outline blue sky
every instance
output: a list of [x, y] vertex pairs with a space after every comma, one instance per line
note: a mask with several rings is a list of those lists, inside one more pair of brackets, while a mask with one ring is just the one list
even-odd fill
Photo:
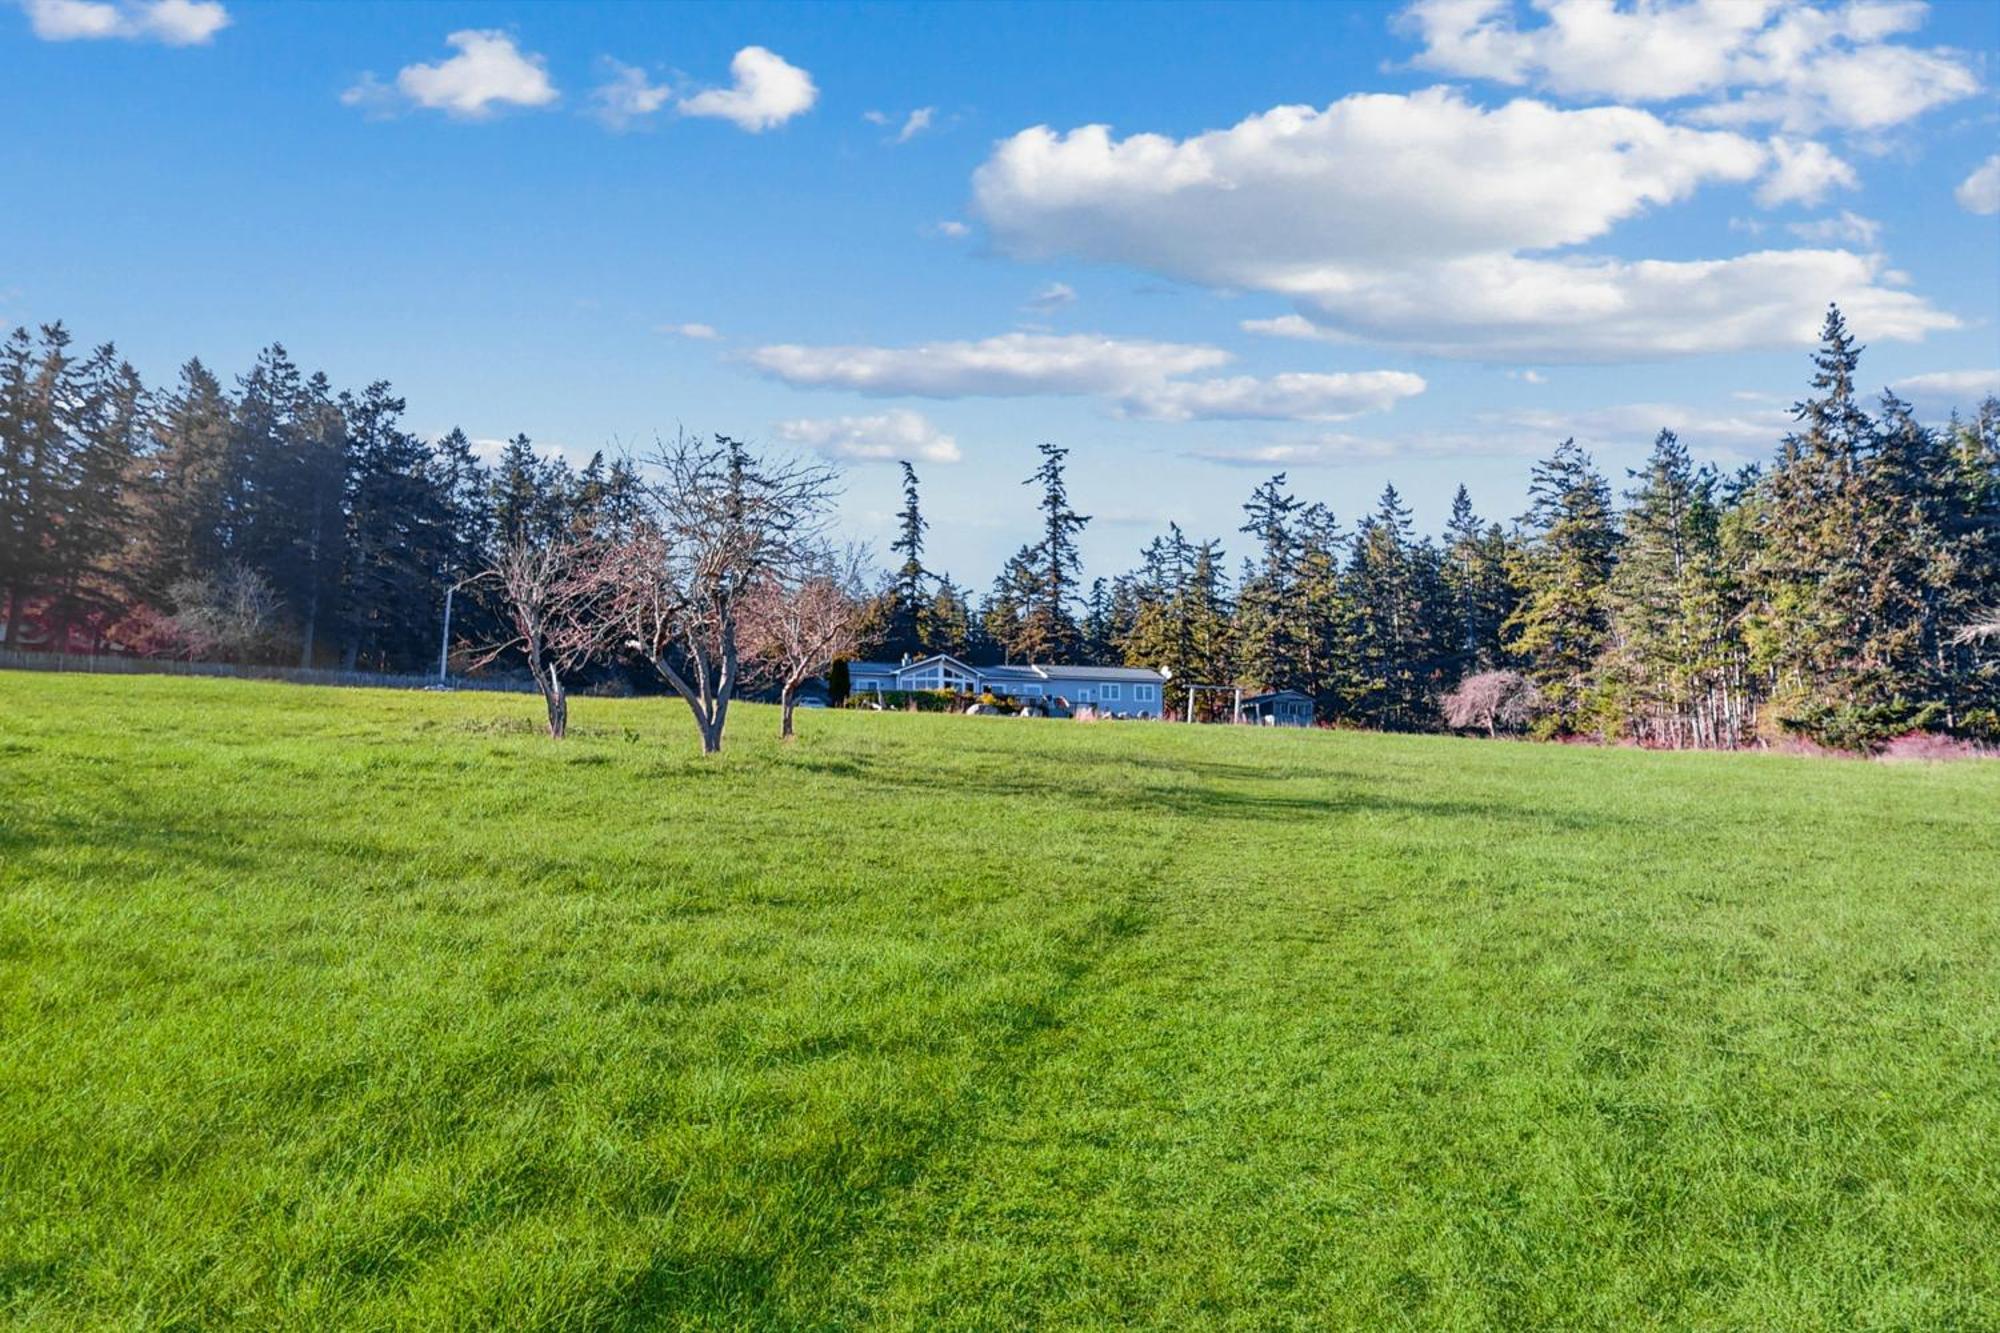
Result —
[[826, 453], [847, 463], [847, 525], [882, 547], [896, 499], [892, 457], [915, 456], [933, 519], [934, 564], [981, 585], [1033, 525], [1025, 477], [1042, 439], [1069, 445], [1093, 574], [1117, 572], [1165, 521], [1233, 538], [1242, 498], [1270, 470], [1351, 521], [1393, 479], [1433, 529], [1460, 478], [1493, 517], [1518, 511], [1531, 457], [1574, 433], [1614, 472], [1636, 462], [1660, 424], [1725, 466], [1767, 454], [1807, 373], [1804, 351], [1826, 300], [1841, 300], [1864, 342], [1869, 385], [1899, 384], [1932, 413], [2000, 389], [2000, 5], [1433, 0], [1410, 6], [267, 4], [233, 0], [0, 0], [0, 321], [66, 320], [85, 341], [112, 339], [157, 383], [190, 353], [234, 374], [274, 338], [345, 385], [392, 379], [418, 431], [530, 436], [577, 459], [686, 427]]

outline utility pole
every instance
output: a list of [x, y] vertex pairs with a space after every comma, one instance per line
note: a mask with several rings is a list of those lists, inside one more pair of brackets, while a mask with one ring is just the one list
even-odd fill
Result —
[[453, 599], [457, 588], [485, 576], [481, 574], [466, 577], [448, 586], [443, 611], [443, 622], [437, 678], [437, 688], [448, 688], [447, 672]]

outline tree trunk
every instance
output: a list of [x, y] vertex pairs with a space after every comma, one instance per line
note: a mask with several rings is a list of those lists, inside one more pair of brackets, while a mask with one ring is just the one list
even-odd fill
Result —
[[319, 598], [316, 585], [309, 595], [306, 609], [303, 617], [301, 650], [299, 665], [302, 670], [312, 668], [315, 649], [315, 637]]
[[781, 693], [781, 739], [790, 740], [794, 738], [794, 712], [796, 697], [796, 684], [788, 681]]
[[551, 670], [548, 685], [544, 692], [548, 715], [549, 732], [552, 739], [561, 740], [566, 736], [567, 718], [567, 700], [566, 689], [559, 677]]

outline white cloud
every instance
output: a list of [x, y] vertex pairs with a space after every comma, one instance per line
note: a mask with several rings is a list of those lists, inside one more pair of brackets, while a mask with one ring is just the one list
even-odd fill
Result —
[[1076, 291], [1066, 283], [1050, 282], [1040, 289], [1026, 304], [1027, 309], [1041, 313], [1049, 313], [1074, 304], [1078, 298]]
[[754, 350], [746, 359], [761, 372], [800, 387], [847, 389], [871, 395], [928, 397], [1123, 394], [1168, 377], [1211, 369], [1228, 361], [1229, 353], [1212, 346], [1116, 339], [1096, 334], [1061, 335], [1013, 333], [973, 342], [938, 342], [909, 347], [771, 345]]
[[1880, 238], [1881, 222], [1844, 210], [1835, 217], [1788, 224], [1787, 229], [1800, 239], [1819, 244], [1841, 243], [1858, 245], [1872, 249]]
[[706, 341], [718, 340], [721, 336], [718, 330], [710, 324], [696, 322], [660, 324], [654, 327], [656, 332], [672, 334], [691, 339]]
[[1004, 140], [974, 175], [975, 206], [1008, 253], [1040, 259], [1070, 252], [1127, 262], [1214, 285], [1284, 290], [1324, 286], [1344, 269], [1589, 241], [1649, 206], [1683, 200], [1708, 181], [1750, 181], [1766, 165], [1766, 150], [1743, 135], [1671, 126], [1643, 111], [1607, 107], [1567, 111], [1524, 99], [1492, 111], [1471, 105], [1450, 89], [1436, 88], [1410, 95], [1354, 95], [1324, 108], [1281, 107], [1185, 140], [1139, 133], [1118, 141], [1100, 124], [1061, 134], [1041, 125]]
[[1970, 409], [1989, 396], [2000, 396], [2000, 369], [1924, 373], [1895, 381], [1889, 386], [1899, 395], [1911, 401], [1926, 413], [1942, 415], [1955, 408]]
[[1789, 411], [1768, 409], [1723, 413], [1665, 403], [1633, 403], [1563, 412], [1538, 409], [1474, 414], [1472, 429], [1381, 434], [1326, 432], [1307, 437], [1193, 451], [1191, 456], [1233, 467], [1310, 467], [1399, 460], [1482, 457], [1545, 457], [1559, 441], [1572, 436], [1589, 450], [1635, 455], [1644, 450], [1662, 428], [1674, 430], [1697, 456], [1745, 461], [1766, 456], [1793, 425]]
[[1774, 137], [1769, 142], [1773, 163], [1771, 170], [1756, 190], [1755, 199], [1763, 207], [1773, 207], [1785, 203], [1797, 203], [1809, 206], [1817, 205], [1831, 188], [1858, 189], [1861, 182], [1852, 167], [1818, 142]]
[[1099, 397], [1119, 415], [1161, 421], [1227, 419], [1330, 420], [1388, 408], [1426, 388], [1421, 377], [1403, 372], [1297, 373], [1268, 377], [1184, 378], [1228, 363], [1231, 354], [1213, 346], [1113, 339], [1102, 335], [1014, 333], [974, 342], [941, 342], [906, 348], [778, 345], [755, 349], [746, 359], [760, 371], [798, 387], [844, 389], [875, 396], [956, 397], [1053, 395]]
[[1978, 79], [1956, 52], [1894, 44], [1890, 39], [1921, 26], [1928, 8], [1910, 0], [1862, 0], [1826, 7], [1800, 0], [1649, 0], [1626, 6], [1602, 0], [1536, 0], [1528, 9], [1543, 21], [1523, 27], [1515, 0], [1418, 0], [1404, 14], [1404, 25], [1425, 43], [1415, 63], [1451, 74], [1544, 89], [1569, 99], [1611, 98], [1625, 103], [1711, 99], [1690, 114], [1710, 124], [1774, 123], [1798, 133], [1830, 126], [1869, 131], [1886, 129], [1977, 90]]
[[759, 45], [741, 49], [731, 61], [732, 87], [725, 89], [712, 89], [683, 100], [678, 107], [682, 115], [726, 119], [747, 132], [758, 133], [780, 125], [811, 108], [819, 95], [809, 73]]
[[1547, 376], [1534, 369], [1524, 369], [1516, 371], [1508, 371], [1508, 377], [1532, 385], [1542, 385], [1547, 383]]
[[[1840, 251], [1767, 252], [1720, 260], [1658, 261], [1536, 254], [1592, 241], [1641, 211], [1687, 198], [1704, 183], [1748, 183], [1765, 173], [1777, 153], [1742, 135], [1673, 126], [1644, 111], [1611, 107], [1565, 110], [1525, 100], [1487, 111], [1448, 90], [1432, 89], [1414, 95], [1354, 95], [1326, 108], [1282, 107], [1185, 140], [1140, 133], [1118, 140], [1102, 125], [1061, 133], [1039, 126], [1004, 140], [974, 175], [975, 206], [1002, 251], [1034, 261], [1069, 256], [1124, 263], [1225, 290], [1259, 290], [1292, 297], [1299, 319], [1250, 321], [1249, 331], [1285, 336], [1337, 336], [1401, 345], [1442, 355], [1504, 360], [1613, 361], [1811, 341], [1827, 300], [1839, 300], [1871, 338], [1912, 338], [1957, 322], [1913, 295], [1892, 290], [1873, 259]], [[1824, 162], [1793, 152], [1831, 181]], [[1807, 188], [1796, 175], [1781, 194]]]
[[663, 109], [671, 101], [672, 91], [668, 85], [652, 83], [645, 70], [607, 57], [602, 62], [608, 78], [591, 91], [592, 114], [608, 128], [621, 131]]
[[120, 39], [127, 40], [150, 40], [173, 46], [202, 45], [232, 21], [224, 5], [214, 0], [23, 0], [33, 33], [40, 39], [54, 41]]
[[1302, 312], [1352, 337], [1453, 357], [1577, 363], [1629, 361], [1815, 342], [1827, 302], [1834, 301], [1871, 340], [1916, 341], [1930, 332], [1959, 327], [1960, 321], [1908, 292], [1894, 290], [1879, 258], [1835, 249], [1760, 251], [1726, 260], [1669, 261], [1586, 258], [1548, 260], [1489, 255], [1350, 283], [1343, 288], [1301, 297]]
[[945, 219], [936, 223], [934, 229], [937, 234], [950, 239], [962, 239], [970, 234], [970, 227], [964, 222], [953, 219]]
[[[911, 110], [904, 119], [898, 132], [888, 141], [900, 145], [933, 127], [936, 108], [927, 106]], [[894, 116], [880, 110], [869, 110], [862, 113], [862, 119], [871, 124], [886, 128], [896, 123]]]
[[1248, 333], [1299, 340], [1324, 341], [1349, 341], [1344, 336], [1318, 325], [1297, 314], [1287, 314], [1271, 318], [1249, 319], [1239, 321], [1239, 328]]
[[1120, 407], [1126, 415], [1165, 421], [1210, 420], [1336, 420], [1389, 409], [1402, 399], [1423, 393], [1427, 384], [1419, 375], [1388, 370], [1354, 373], [1286, 373], [1262, 379], [1248, 376], [1167, 382], [1151, 385], [1127, 395]]
[[780, 421], [775, 429], [780, 438], [833, 458], [863, 462], [885, 462], [907, 459], [944, 464], [960, 462], [963, 454], [953, 436], [942, 432], [922, 414], [908, 409], [896, 409], [877, 415]]
[[1992, 215], [2000, 212], [2000, 153], [1988, 158], [1956, 188], [1955, 197], [1960, 206], [1967, 211], [1981, 215]]
[[410, 64], [397, 73], [393, 91], [369, 72], [341, 95], [343, 104], [371, 110], [383, 110], [399, 103], [440, 111], [459, 119], [478, 120], [490, 115], [496, 106], [543, 107], [556, 101], [559, 95], [550, 79], [542, 55], [520, 52], [512, 36], [502, 30], [464, 30], [450, 33], [445, 40], [458, 54], [433, 64]]

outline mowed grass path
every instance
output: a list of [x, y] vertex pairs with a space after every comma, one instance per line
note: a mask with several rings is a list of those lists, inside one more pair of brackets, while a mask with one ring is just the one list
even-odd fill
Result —
[[1379, 736], [813, 712], [783, 748], [770, 709], [742, 708], [723, 757], [702, 760], [682, 708], [663, 700], [579, 701], [567, 744], [533, 735], [535, 699], [0, 673], [0, 1320], [45, 1327], [1438, 1327], [1995, 1328], [2000, 1300], [2000, 768], [1677, 755]]

